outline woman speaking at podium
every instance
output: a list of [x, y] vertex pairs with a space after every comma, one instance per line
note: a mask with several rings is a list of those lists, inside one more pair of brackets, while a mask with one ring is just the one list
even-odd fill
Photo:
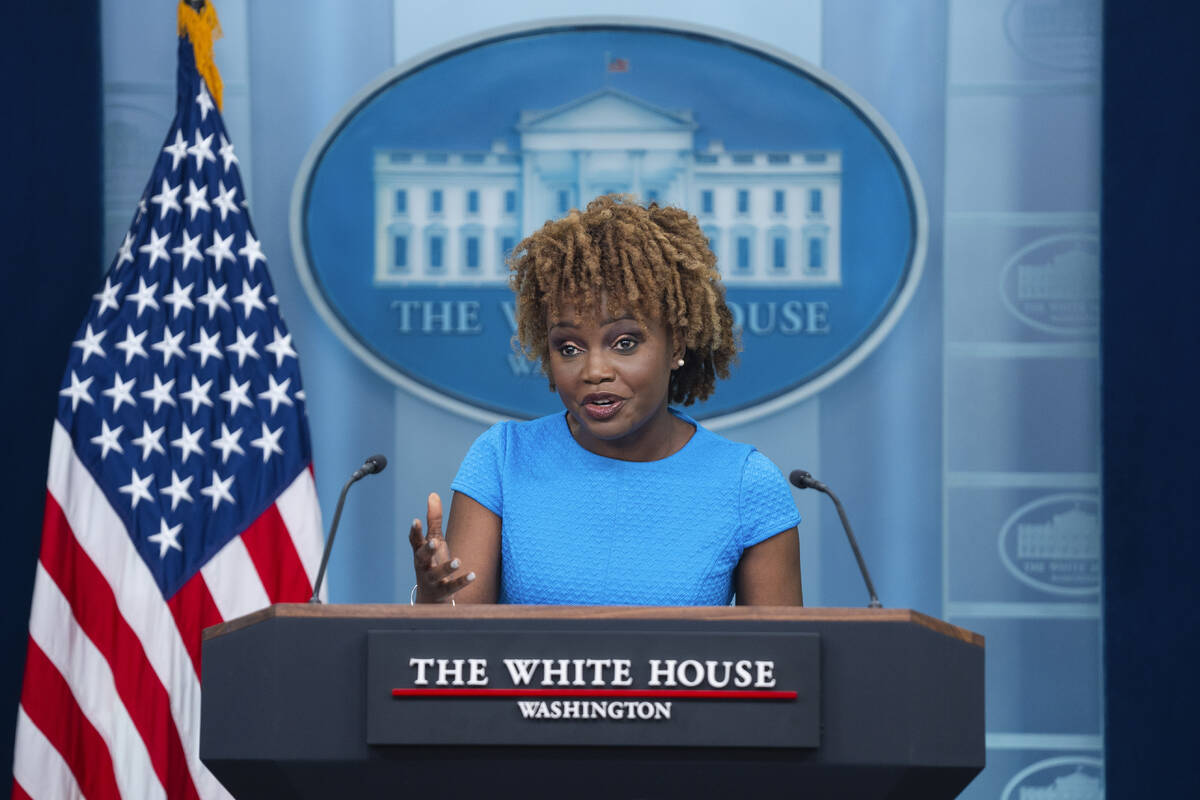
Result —
[[452, 483], [453, 499], [445, 532], [440, 497], [430, 494], [425, 527], [415, 519], [409, 532], [417, 581], [412, 600], [424, 603], [493, 603], [591, 605], [727, 605], [735, 594], [739, 604], [800, 605], [802, 600], [796, 509], [787, 483], [777, 468], [757, 450], [713, 434], [671, 404], [689, 405], [712, 395], [717, 377], [727, 377], [737, 349], [732, 318], [709, 245], [695, 218], [675, 207], [642, 206], [622, 196], [603, 196], [560, 219], [551, 221], [518, 245], [513, 259], [511, 284], [517, 296], [517, 338], [527, 357], [539, 360], [566, 411], [531, 421], [497, 423], [475, 440]]

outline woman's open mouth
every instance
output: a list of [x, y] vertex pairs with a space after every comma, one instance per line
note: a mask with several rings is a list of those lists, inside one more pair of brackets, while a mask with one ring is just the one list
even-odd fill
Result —
[[582, 404], [583, 410], [590, 418], [601, 421], [609, 419], [615, 415], [623, 405], [624, 399], [618, 396], [609, 394], [593, 394], [585, 397]]

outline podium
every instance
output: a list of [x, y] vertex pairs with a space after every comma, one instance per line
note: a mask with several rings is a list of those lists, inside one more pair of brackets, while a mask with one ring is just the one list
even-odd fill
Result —
[[633, 607], [427, 606], [280, 604], [208, 629], [204, 633], [200, 758], [236, 798], [278, 798], [453, 796], [487, 798], [705, 798], [779, 792], [809, 798], [948, 798], [956, 796], [984, 766], [984, 642], [981, 636], [911, 610], [760, 607]]

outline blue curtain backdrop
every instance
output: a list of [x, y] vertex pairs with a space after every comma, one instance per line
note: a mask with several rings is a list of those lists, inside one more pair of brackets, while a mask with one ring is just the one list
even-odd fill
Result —
[[[1196, 543], [1194, 355], [1200, 330], [1191, 306], [1197, 280], [1193, 247], [1196, 119], [1196, 57], [1187, 37], [1200, 12], [1111, 3], [1104, 8], [1103, 314], [1098, 361], [978, 308], [969, 259], [1031, 250], [1053, 236], [1075, 235], [1074, 250], [1087, 249], [1087, 215], [1101, 212], [1099, 186], [1088, 184], [1086, 161], [1100, 136], [1080, 126], [1098, 106], [1099, 74], [1068, 30], [1037, 28], [1037, 20], [1073, 18], [1100, 4], [1069, 2], [850, 2], [747, 5], [735, 13], [724, 4], [695, 3], [667, 14], [761, 39], [820, 64], [878, 108], [910, 151], [929, 196], [930, 248], [922, 287], [896, 330], [874, 355], [815, 401], [728, 433], [758, 445], [784, 468], [813, 465], [847, 499], [885, 602], [947, 617], [989, 635], [989, 769], [965, 796], [999, 797], [1021, 769], [1057, 753], [1088, 754], [1080, 735], [1103, 728], [1108, 796], [1175, 796], [1191, 786], [1186, 737], [1198, 708], [1190, 674], [1197, 650], [1193, 578], [1200, 561]], [[172, 110], [174, 7], [131, 4], [25, 4], [9, 11], [18, 36], [3, 51], [11, 113], [0, 134], [10, 156], [0, 224], [9, 247], [3, 339], [11, 377], [4, 398], [5, 494], [8, 523], [0, 719], [15, 720], [54, 397], [70, 340], [116, 244], [108, 240], [128, 218]], [[455, 36], [495, 25], [573, 13], [637, 13], [637, 8], [539, 3], [430, 18], [401, 2], [301, 2], [228, 2], [220, 5], [227, 36], [216, 51], [228, 87], [226, 116], [250, 181], [249, 195], [310, 386], [346, 386], [356, 409], [347, 415], [343, 394], [311, 391], [318, 483], [328, 514], [342, 477], [366, 453], [381, 449], [392, 457], [397, 483], [364, 485], [348, 512], [331, 579], [334, 601], [401, 601], [411, 580], [397, 528], [419, 511], [419, 497], [447, 482], [461, 452], [481, 426], [399, 393], [351, 355], [321, 322], [293, 274], [288, 235], [288, 197], [301, 158], [321, 128], [358, 89], [401, 59]], [[1013, 510], [1045, 499], [1042, 485], [995, 485], [996, 474], [1097, 472], [1104, 452], [1104, 698], [1100, 699], [1099, 623], [1083, 602], [1047, 611], [1047, 597], [997, 571], [996, 534]], [[834, 515], [798, 496], [811, 527], [805, 573], [811, 597], [823, 605], [861, 605], [861, 592]], [[1018, 167], [1049, 152], [1081, 169], [1060, 186]], [[1052, 385], [1067, 393], [1060, 405], [1031, 403], [1019, 389]], [[998, 127], [1017, 119], [1016, 144], [974, 138]], [[1046, 449], [1037, 439], [1093, 424], [1098, 429]], [[1010, 736], [1065, 736], [1058, 751]], [[979, 165], [999, 153], [1015, 160], [1002, 175]], [[1023, 351], [992, 347], [1014, 328]], [[1015, 357], [1049, 341], [1059, 348], [1036, 359]], [[12, 752], [12, 724], [0, 724], [0, 751]], [[963, 321], [964, 310], [988, 330], [979, 337]], [[1030, 7], [1067, 14], [1017, 17]], [[1005, 28], [988, 39], [987, 24]]]

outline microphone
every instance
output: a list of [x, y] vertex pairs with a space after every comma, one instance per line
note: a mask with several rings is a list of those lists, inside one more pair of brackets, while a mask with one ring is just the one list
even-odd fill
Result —
[[319, 593], [321, 587], [347, 493], [351, 485], [367, 475], [376, 474], [383, 471], [387, 464], [387, 458], [381, 454], [375, 454], [366, 459], [363, 465], [354, 472], [341, 491], [328, 537], [327, 538], [310, 602], [320, 604]]
[[847, 516], [841, 503], [835, 494], [824, 484], [813, 477], [809, 472], [802, 470], [793, 470], [789, 476], [789, 481], [799, 489], [813, 489], [829, 496], [835, 505], [845, 532], [856, 559], [870, 597], [868, 608], [882, 608], [871, 579], [866, 565], [852, 530]]

